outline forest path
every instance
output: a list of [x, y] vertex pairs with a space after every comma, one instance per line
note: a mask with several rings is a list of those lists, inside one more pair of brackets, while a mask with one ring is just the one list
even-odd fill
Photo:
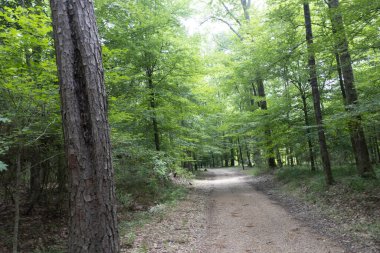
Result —
[[218, 252], [234, 253], [253, 252], [272, 253], [270, 252], [283, 253], [290, 252], [295, 253], [299, 252], [318, 253], [337, 253], [345, 251], [327, 238], [315, 233], [309, 228], [294, 218], [285, 209], [275, 202], [271, 200], [265, 195], [255, 190], [252, 186], [253, 177], [242, 174], [236, 169], [226, 169], [210, 169], [203, 174], [202, 178], [194, 181], [194, 187], [209, 192], [207, 201], [208, 205], [207, 209], [207, 235], [204, 241], [205, 252], [209, 253]]

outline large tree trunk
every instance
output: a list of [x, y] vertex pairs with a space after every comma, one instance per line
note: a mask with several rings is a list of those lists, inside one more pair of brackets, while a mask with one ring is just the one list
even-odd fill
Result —
[[313, 101], [317, 126], [318, 126], [318, 131], [319, 143], [322, 160], [325, 176], [325, 178], [327, 185], [331, 185], [334, 182], [331, 170], [330, 158], [329, 155], [325, 135], [322, 114], [320, 102], [320, 95], [318, 86], [318, 82], [316, 68], [316, 64], [315, 55], [313, 47], [313, 36], [312, 29], [310, 12], [310, 8], [308, 3], [304, 3], [304, 15], [305, 21], [306, 35], [308, 54], [308, 62], [310, 77], [310, 84], [312, 88]]
[[66, 157], [69, 171], [70, 193], [69, 236], [69, 253], [119, 252], [119, 243], [116, 211], [115, 194], [111, 156], [111, 150], [107, 112], [107, 105], [102, 63], [101, 48], [94, 15], [93, 0], [50, 0], [51, 4], [56, 52], [60, 86], [61, 105]]
[[[358, 97], [355, 86], [353, 70], [351, 62], [351, 57], [349, 51], [342, 15], [339, 9], [339, 0], [329, 0], [328, 4], [331, 14], [331, 20], [333, 32], [335, 36], [335, 47], [337, 51], [342, 75], [343, 75], [343, 81], [345, 96], [345, 103], [347, 111], [355, 110], [355, 108], [358, 104]], [[356, 159], [357, 167], [360, 176], [365, 177], [376, 177], [376, 176], [371, 164], [367, 145], [363, 128], [361, 122], [361, 115], [351, 117], [349, 125], [353, 150]]]

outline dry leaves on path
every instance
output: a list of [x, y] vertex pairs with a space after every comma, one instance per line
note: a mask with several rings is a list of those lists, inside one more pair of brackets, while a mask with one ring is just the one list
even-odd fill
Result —
[[126, 244], [127, 237], [121, 238], [123, 253], [140, 253], [144, 252], [155, 253], [187, 253], [204, 252], [202, 249], [202, 241], [206, 234], [206, 199], [207, 192], [196, 190], [191, 190], [191, 193], [183, 200], [179, 202], [177, 206], [170, 208], [167, 207], [163, 210], [164, 214], [158, 214], [147, 224], [142, 227], [137, 229], [135, 238], [131, 247]]

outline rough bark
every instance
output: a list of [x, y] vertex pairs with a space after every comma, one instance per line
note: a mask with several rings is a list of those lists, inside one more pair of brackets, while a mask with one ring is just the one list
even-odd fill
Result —
[[[327, 4], [330, 10], [332, 28], [335, 36], [335, 45], [339, 58], [341, 71], [343, 76], [343, 81], [345, 96], [345, 101], [346, 109], [351, 112], [358, 106], [358, 97], [355, 85], [354, 73], [353, 72], [351, 57], [349, 50], [348, 42], [345, 31], [342, 14], [339, 9], [339, 0], [328, 0]], [[359, 175], [363, 177], [376, 177], [375, 173], [371, 164], [366, 140], [363, 127], [362, 127], [360, 114], [350, 117], [349, 126], [353, 150], [355, 156]]]
[[83, 253], [106, 252], [111, 253], [119, 251], [115, 195], [111, 157], [111, 150], [107, 112], [107, 105], [104, 81], [100, 42], [95, 20], [93, 1], [89, 0], [50, 0], [51, 5], [57, 62], [60, 85], [61, 106], [67, 164], [69, 171], [70, 194], [69, 233], [69, 253], [79, 252]]
[[330, 160], [325, 134], [323, 123], [322, 110], [321, 112], [320, 95], [318, 85], [318, 81], [317, 76], [315, 55], [313, 47], [313, 37], [311, 21], [310, 9], [309, 5], [306, 1], [303, 5], [304, 9], [304, 13], [306, 34], [307, 45], [308, 55], [308, 62], [310, 79], [310, 83], [312, 90], [314, 108], [317, 126], [318, 132], [319, 143], [321, 156], [324, 170], [325, 178], [327, 185], [330, 185], [334, 183], [333, 176], [332, 176]]

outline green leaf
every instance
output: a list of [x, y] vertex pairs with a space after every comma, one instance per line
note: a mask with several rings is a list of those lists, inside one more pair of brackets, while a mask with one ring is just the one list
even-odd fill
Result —
[[9, 166], [1, 161], [0, 162], [0, 173], [2, 171], [6, 171], [7, 170], [7, 166]]

